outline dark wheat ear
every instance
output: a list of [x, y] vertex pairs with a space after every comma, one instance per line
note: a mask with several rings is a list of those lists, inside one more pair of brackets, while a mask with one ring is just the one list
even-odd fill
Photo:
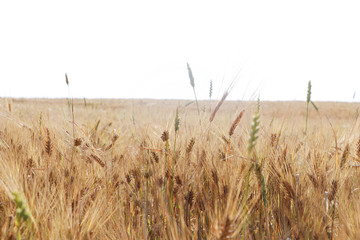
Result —
[[195, 195], [193, 191], [190, 189], [188, 193], [188, 194], [185, 195], [185, 200], [187, 204], [191, 207], [193, 204]]
[[162, 141], [164, 141], [164, 142], [169, 140], [169, 133], [167, 130], [163, 132], [161, 136]]
[[46, 128], [47, 137], [45, 141], [45, 148], [46, 152], [50, 157], [52, 153], [52, 144], [50, 136], [50, 132], [48, 128]]
[[186, 149], [186, 153], [188, 156], [191, 152], [195, 143], [195, 139], [193, 138], [191, 138], [189, 143]]
[[329, 195], [328, 200], [329, 198], [329, 202], [330, 201], [334, 200], [338, 189], [338, 182], [337, 180], [333, 180], [332, 183], [331, 189]]
[[99, 157], [94, 154], [91, 154], [90, 157], [92, 159], [100, 165], [100, 166], [104, 168], [105, 166], [105, 165], [104, 161], [99, 158]]
[[83, 140], [81, 139], [83, 138], [78, 138], [74, 139], [74, 146], [76, 147], [81, 145]]
[[159, 157], [156, 152], [153, 151], [152, 153], [152, 157], [156, 163], [159, 163]]

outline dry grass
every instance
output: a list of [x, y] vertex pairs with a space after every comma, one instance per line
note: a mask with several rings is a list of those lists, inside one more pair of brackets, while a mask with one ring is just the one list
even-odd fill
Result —
[[[6, 98], [0, 101], [0, 239], [15, 239], [18, 233], [24, 239], [287, 239], [358, 239], [360, 235], [360, 190], [360, 172], [352, 166], [359, 160], [359, 125], [356, 114], [357, 104], [335, 103], [317, 103], [319, 113], [309, 108], [307, 132], [305, 136], [306, 102], [261, 102], [260, 128], [256, 145], [248, 153], [248, 139], [250, 134], [252, 117], [256, 104], [252, 102], [221, 102], [221, 108], [212, 106], [213, 112], [209, 113], [209, 102], [199, 102], [201, 126], [196, 106], [186, 106], [186, 101], [124, 100], [88, 100], [85, 108], [83, 100], [73, 100], [74, 113], [68, 106], [66, 100], [29, 100], [13, 99], [10, 113]], [[177, 108], [180, 121], [175, 145], [175, 117]], [[14, 193], [20, 193], [23, 197], [19, 203], [14, 201]], [[22, 208], [24, 214], [22, 219], [15, 211]], [[27, 215], [31, 216], [32, 221], [25, 220]]]

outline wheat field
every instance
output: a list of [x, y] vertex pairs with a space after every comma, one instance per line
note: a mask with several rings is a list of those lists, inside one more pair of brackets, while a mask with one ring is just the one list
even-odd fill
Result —
[[357, 103], [316, 103], [317, 109], [309, 106], [308, 121], [306, 121], [307, 102], [255, 102], [224, 101], [210, 121], [218, 101], [152, 100], [102, 100], [76, 99], [72, 102], [65, 99], [0, 99], [0, 239], [360, 239], [360, 173], [356, 166], [360, 156], [360, 136]]

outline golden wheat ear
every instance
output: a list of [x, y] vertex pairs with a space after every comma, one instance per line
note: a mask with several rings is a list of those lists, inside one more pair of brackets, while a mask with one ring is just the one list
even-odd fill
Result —
[[230, 92], [226, 91], [225, 92], [220, 100], [217, 104], [210, 117], [209, 121], [212, 122], [214, 119], [216, 115], [216, 114], [220, 108], [222, 104], [223, 104], [229, 93]]
[[233, 122], [229, 131], [229, 136], [232, 136], [234, 134], [235, 130], [237, 127], [245, 112], [245, 110], [242, 110]]

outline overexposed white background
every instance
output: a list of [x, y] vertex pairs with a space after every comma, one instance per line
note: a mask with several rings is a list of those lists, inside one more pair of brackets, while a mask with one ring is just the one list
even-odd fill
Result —
[[[252, 99], [254, 94], [260, 94], [261, 100], [305, 100], [308, 80], [313, 82], [313, 99], [319, 101], [360, 101], [360, 2], [355, 1], [167, 1], [0, 1], [0, 97], [68, 97], [64, 74], [68, 73], [72, 96], [80, 98], [157, 98], [192, 99], [193, 95], [185, 64], [189, 62], [194, 74], [196, 91], [199, 99], [208, 99], [209, 83], [213, 79], [214, 98], [220, 98], [223, 92], [233, 79], [237, 72], [241, 71], [235, 86], [228, 99], [245, 100]], [[353, 98], [355, 91], [359, 94]]]

